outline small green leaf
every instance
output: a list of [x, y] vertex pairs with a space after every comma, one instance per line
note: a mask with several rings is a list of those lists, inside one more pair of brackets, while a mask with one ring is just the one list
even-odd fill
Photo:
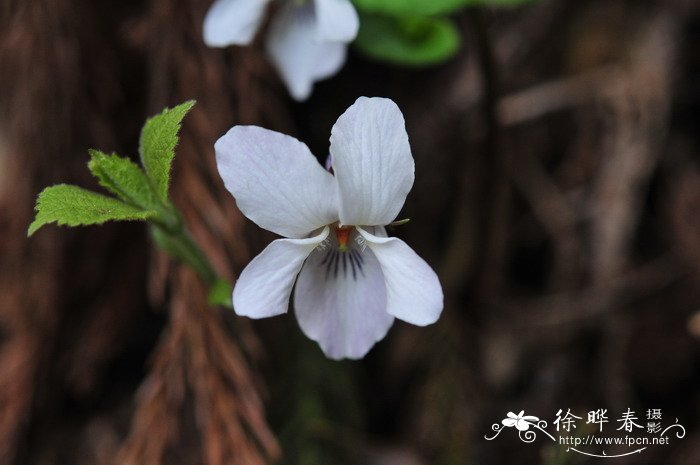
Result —
[[175, 147], [179, 141], [178, 134], [182, 120], [189, 110], [194, 106], [195, 102], [191, 100], [181, 104], [171, 109], [166, 109], [160, 114], [148, 119], [141, 132], [139, 149], [142, 163], [148, 176], [153, 184], [157, 195], [164, 204], [168, 204], [168, 188], [172, 163], [175, 153]]
[[466, 5], [473, 4], [475, 0], [354, 0], [355, 5], [363, 12], [374, 13], [396, 16], [413, 15], [418, 15], [422, 16], [429, 15], [448, 14]]
[[419, 16], [390, 17], [386, 16], [363, 15], [360, 29], [355, 45], [364, 53], [370, 57], [396, 64], [415, 66], [420, 66], [436, 64], [446, 60], [455, 54], [459, 47], [460, 39], [459, 34], [455, 27], [448, 19]]
[[145, 209], [155, 209], [159, 208], [159, 202], [155, 195], [146, 175], [138, 165], [130, 160], [114, 154], [108, 155], [97, 150], [89, 149], [91, 159], [88, 164], [89, 169], [98, 180], [101, 185], [124, 201], [133, 205], [139, 206]]
[[71, 226], [101, 224], [110, 220], [144, 220], [157, 214], [155, 211], [143, 210], [120, 201], [76, 186], [61, 184], [45, 188], [39, 195], [35, 209], [37, 213], [36, 218], [28, 228], [28, 236], [32, 235], [40, 228], [46, 224], [55, 222], [59, 225]]
[[213, 306], [221, 306], [229, 308], [232, 308], [232, 293], [233, 289], [230, 283], [222, 279], [218, 278], [211, 287], [208, 296], [208, 303]]

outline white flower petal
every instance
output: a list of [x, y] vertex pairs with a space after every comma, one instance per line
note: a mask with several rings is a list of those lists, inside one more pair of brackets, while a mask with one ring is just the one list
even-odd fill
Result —
[[301, 330], [311, 339], [317, 341], [327, 357], [334, 359], [350, 358], [355, 359], [362, 358], [376, 342], [384, 337], [394, 321], [393, 317], [386, 312], [386, 290], [380, 266], [371, 251], [367, 249], [360, 254], [359, 250], [342, 253], [333, 248], [323, 251], [318, 249], [309, 256], [299, 275], [294, 294], [294, 308]]
[[262, 21], [269, 0], [217, 0], [210, 8], [205, 17], [203, 29], [204, 42], [211, 47], [224, 47], [230, 45], [247, 45], [252, 41]]
[[254, 126], [235, 126], [216, 142], [215, 149], [218, 169], [227, 189], [231, 192], [244, 215], [263, 228], [284, 236], [298, 238], [305, 237], [312, 231], [337, 220], [337, 194], [333, 176], [324, 169], [313, 156], [306, 145], [292, 137]]
[[323, 43], [317, 43], [315, 49], [315, 55], [316, 57], [313, 69], [313, 78], [314, 82], [326, 79], [336, 74], [342, 67], [346, 61], [347, 51], [347, 45], [339, 42], [325, 42]]
[[387, 232], [385, 227], [380, 225], [381, 226], [377, 226], [371, 227], [372, 226], [364, 227], [364, 229], [369, 233], [382, 238], [387, 238], [388, 236]]
[[329, 228], [325, 227], [320, 234], [314, 237], [303, 239], [279, 239], [274, 241], [249, 263], [239, 277], [235, 285], [233, 293], [233, 303], [235, 312], [239, 315], [254, 318], [264, 318], [284, 313], [288, 310], [289, 301], [295, 280], [305, 260], [315, 247], [328, 237]]
[[340, 220], [343, 224], [354, 225], [385, 225], [395, 219], [403, 205], [414, 180], [414, 164], [402, 114], [397, 105], [389, 99], [360, 97], [338, 120], [332, 129], [330, 151], [340, 196]]
[[529, 428], [530, 424], [522, 419], [518, 419], [515, 424], [516, 428], [520, 431], [527, 431]]
[[365, 238], [367, 245], [375, 254], [381, 266], [387, 288], [387, 311], [399, 319], [418, 326], [424, 326], [436, 322], [443, 310], [443, 292], [437, 276], [430, 266], [402, 241], [396, 238], [383, 238], [371, 234], [361, 228], [357, 228], [361, 235]]
[[336, 73], [344, 63], [346, 54], [346, 45], [339, 42], [319, 42], [316, 37], [317, 23], [312, 3], [297, 7], [292, 2], [282, 7], [273, 20], [266, 43], [268, 53], [293, 98], [299, 101], [305, 100], [310, 96], [314, 82], [328, 77]]
[[322, 41], [341, 42], [348, 43], [356, 38], [359, 28], [359, 21], [357, 12], [349, 0], [315, 0], [315, 11], [318, 25], [317, 32], [317, 38]]
[[515, 426], [517, 420], [511, 418], [507, 418], [502, 420], [502, 424], [507, 427], [511, 427]]

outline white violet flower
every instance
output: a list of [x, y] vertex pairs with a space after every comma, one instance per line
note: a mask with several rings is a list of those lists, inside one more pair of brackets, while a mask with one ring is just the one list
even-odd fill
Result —
[[[328, 78], [337, 73], [345, 61], [348, 43], [356, 37], [359, 26], [358, 14], [349, 0], [275, 0], [277, 8], [266, 39], [267, 52], [294, 99], [302, 101], [309, 97], [314, 82]], [[205, 43], [212, 47], [225, 47], [231, 45], [247, 45], [251, 43], [263, 21], [266, 8], [272, 0], [216, 0], [205, 17], [203, 30]]]
[[361, 97], [339, 117], [331, 131], [330, 146], [333, 174], [322, 167], [305, 144], [292, 137], [254, 126], [235, 126], [215, 143], [218, 170], [242, 213], [261, 227], [285, 237], [274, 241], [243, 270], [233, 290], [233, 302], [236, 313], [253, 318], [261, 318], [286, 313], [295, 282], [293, 305], [301, 329], [310, 338], [318, 342], [326, 356], [335, 359], [363, 357], [387, 333], [395, 317], [421, 327], [436, 322], [443, 308], [443, 292], [437, 276], [428, 264], [400, 239], [387, 237], [384, 226], [392, 223], [401, 209], [414, 181], [414, 164], [402, 114], [397, 105], [389, 99]]

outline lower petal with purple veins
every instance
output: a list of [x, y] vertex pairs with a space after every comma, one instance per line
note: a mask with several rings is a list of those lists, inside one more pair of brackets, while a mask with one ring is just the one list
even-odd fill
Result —
[[326, 356], [335, 359], [349, 358], [354, 359], [362, 358], [374, 344], [385, 336], [395, 319], [386, 312], [387, 298], [383, 275], [377, 259], [369, 249], [362, 251], [354, 242], [349, 242], [347, 251], [341, 252], [338, 248], [337, 241], [333, 241], [330, 246], [324, 249], [318, 248], [311, 253], [304, 264], [298, 277], [294, 294], [294, 309], [302, 331], [310, 338], [318, 342]]

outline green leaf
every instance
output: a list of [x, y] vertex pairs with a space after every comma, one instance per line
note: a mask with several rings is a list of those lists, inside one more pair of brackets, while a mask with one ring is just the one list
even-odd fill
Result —
[[413, 15], [417, 15], [421, 16], [430, 15], [447, 14], [467, 5], [474, 3], [474, 0], [354, 0], [355, 5], [363, 12], [398, 16]]
[[178, 142], [178, 134], [183, 118], [196, 102], [192, 100], [181, 104], [171, 109], [166, 109], [160, 114], [148, 119], [141, 132], [139, 151], [142, 164], [155, 189], [157, 195], [164, 204], [168, 205], [168, 188], [172, 163], [175, 153], [175, 147]]
[[443, 15], [452, 13], [462, 8], [470, 6], [514, 6], [532, 1], [534, 0], [353, 0], [355, 4], [361, 12], [398, 16], [413, 15], [424, 16]]
[[233, 308], [232, 299], [232, 295], [233, 289], [230, 283], [222, 279], [218, 278], [210, 288], [208, 296], [208, 303], [213, 306], [221, 306], [229, 308]]
[[396, 64], [415, 66], [420, 66], [436, 64], [442, 62], [451, 57], [457, 52], [460, 42], [459, 34], [455, 27], [448, 19], [419, 16], [390, 17], [386, 16], [362, 15], [360, 31], [355, 42], [358, 49], [370, 57]]
[[101, 224], [110, 220], [144, 220], [157, 214], [155, 211], [143, 210], [120, 201], [76, 186], [61, 184], [45, 188], [38, 197], [35, 209], [37, 213], [36, 218], [28, 228], [28, 236], [32, 235], [40, 228], [46, 224], [54, 222], [60, 225], [75, 226], [82, 225]]
[[470, 4], [484, 6], [501, 7], [512, 7], [528, 3], [532, 3], [536, 0], [470, 0], [466, 3]]
[[121, 157], [115, 154], [109, 155], [97, 150], [89, 149], [91, 159], [88, 164], [89, 169], [97, 178], [101, 185], [127, 203], [147, 209], [158, 209], [160, 205], [145, 173], [138, 165], [127, 158]]

